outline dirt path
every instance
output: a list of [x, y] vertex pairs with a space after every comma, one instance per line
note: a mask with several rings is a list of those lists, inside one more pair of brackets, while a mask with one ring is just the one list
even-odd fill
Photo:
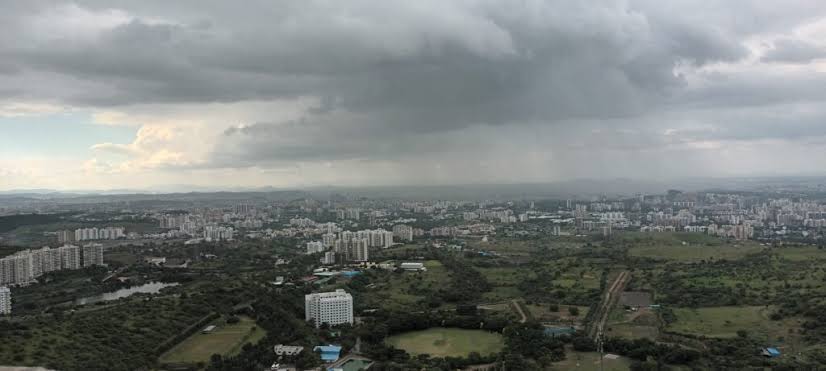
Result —
[[512, 300], [511, 302], [518, 312], [520, 314], [521, 318], [520, 323], [524, 323], [527, 321], [527, 317], [523, 310], [521, 306], [516, 300]]
[[619, 296], [624, 290], [631, 276], [628, 271], [622, 271], [615, 279], [603, 295], [602, 299], [597, 309], [596, 315], [592, 318], [592, 322], [588, 327], [588, 334], [592, 339], [596, 339], [598, 334], [601, 334], [606, 321], [611, 310], [619, 298]]

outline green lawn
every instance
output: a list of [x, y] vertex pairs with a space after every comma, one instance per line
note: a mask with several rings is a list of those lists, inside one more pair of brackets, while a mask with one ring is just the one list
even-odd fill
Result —
[[384, 342], [397, 348], [402, 349], [413, 355], [426, 354], [437, 357], [451, 356], [456, 357], [466, 356], [471, 352], [477, 352], [483, 355], [500, 352], [504, 344], [502, 336], [498, 334], [481, 330], [471, 330], [452, 328], [431, 328], [426, 330], [408, 332], [388, 337]]
[[160, 361], [164, 363], [187, 363], [208, 362], [212, 354], [233, 355], [239, 353], [242, 346], [247, 343], [255, 343], [265, 336], [265, 331], [256, 325], [254, 321], [247, 317], [240, 317], [241, 321], [235, 324], [225, 324], [222, 320], [217, 323], [217, 327], [212, 333], [204, 334], [199, 331], [186, 339], [161, 356]]

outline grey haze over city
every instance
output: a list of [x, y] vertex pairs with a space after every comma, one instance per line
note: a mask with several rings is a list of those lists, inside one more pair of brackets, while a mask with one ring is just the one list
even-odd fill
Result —
[[822, 175], [826, 163], [826, 4], [822, 1], [721, 1], [598, 1], [346, 1], [181, 1], [12, 1], [2, 4], [0, 43], [0, 189], [149, 189], [177, 183], [208, 188], [393, 185], [492, 184], [555, 182], [582, 179], [634, 178], [649, 181], [679, 178]]

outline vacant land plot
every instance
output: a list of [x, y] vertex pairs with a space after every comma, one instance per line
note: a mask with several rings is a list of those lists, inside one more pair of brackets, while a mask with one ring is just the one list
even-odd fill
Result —
[[496, 267], [490, 268], [478, 267], [477, 270], [484, 275], [484, 276], [489, 283], [494, 286], [515, 286], [522, 281], [536, 278], [536, 274], [528, 269], [522, 269], [514, 267]]
[[208, 362], [212, 354], [231, 355], [238, 353], [243, 345], [247, 343], [255, 343], [265, 336], [265, 331], [258, 327], [252, 319], [242, 316], [240, 322], [233, 324], [227, 324], [221, 323], [213, 332], [205, 334], [198, 332], [183, 341], [161, 356], [160, 361], [164, 363], [187, 363]]
[[626, 291], [621, 294], [620, 299], [620, 304], [625, 306], [638, 307], [646, 307], [652, 304], [651, 299], [651, 294], [648, 292], [630, 291]]
[[503, 339], [500, 334], [479, 330], [471, 330], [452, 328], [431, 328], [426, 330], [407, 332], [389, 337], [384, 341], [388, 344], [414, 355], [427, 354], [437, 357], [461, 357], [466, 356], [472, 351], [484, 355], [500, 352], [504, 344]]
[[761, 306], [727, 306], [723, 307], [687, 308], [675, 308], [674, 312], [678, 320], [668, 326], [668, 330], [675, 332], [713, 337], [733, 337], [738, 336], [738, 331], [745, 331], [748, 336], [775, 342], [782, 337], [786, 341], [793, 341], [788, 330], [792, 328], [799, 328], [799, 319], [791, 318], [776, 321], [772, 321], [768, 317], [773, 308]]
[[710, 260], [719, 260], [723, 259], [732, 260], [736, 260], [761, 251], [764, 247], [751, 243], [747, 243], [740, 245], [704, 246], [686, 245], [688, 246], [644, 246], [634, 247], [629, 250], [630, 256], [650, 258], [661, 260], [668, 260], [689, 262], [693, 261]]
[[593, 371], [603, 370], [606, 371], [625, 371], [630, 370], [630, 360], [626, 357], [617, 357], [609, 356], [603, 359], [602, 369], [600, 365], [600, 357], [599, 353], [593, 352], [582, 352], [574, 351], [571, 347], [566, 350], [566, 359], [560, 362], [552, 363], [551, 370], [570, 370]]
[[428, 271], [422, 272], [408, 272], [398, 273], [382, 272], [374, 287], [363, 299], [363, 305], [368, 308], [382, 308], [388, 310], [408, 310], [417, 306], [422, 307], [427, 305], [428, 299], [433, 297], [437, 291], [450, 285], [450, 277], [446, 268], [438, 260], [428, 260], [423, 262]]
[[[580, 322], [586, 317], [590, 307], [584, 306], [556, 305], [556, 311], [552, 311], [551, 304], [530, 304], [526, 305], [533, 317], [540, 322], [563, 324], [575, 324]], [[575, 316], [570, 313], [569, 307], [573, 307], [577, 308], [577, 315]]]

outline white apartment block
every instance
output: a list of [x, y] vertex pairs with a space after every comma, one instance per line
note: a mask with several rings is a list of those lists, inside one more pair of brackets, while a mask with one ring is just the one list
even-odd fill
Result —
[[100, 240], [112, 240], [126, 237], [125, 236], [125, 229], [122, 227], [110, 227], [100, 228], [95, 227], [91, 228], [84, 228], [75, 230], [74, 235], [74, 241]]
[[325, 265], [332, 265], [336, 263], [336, 253], [332, 251], [327, 251], [321, 259], [321, 263]]
[[97, 243], [91, 243], [83, 246], [82, 253], [82, 266], [87, 267], [97, 265], [103, 265], [103, 251], [104, 249], [102, 245]]
[[402, 241], [413, 241], [413, 228], [410, 226], [402, 224], [398, 224], [393, 227], [393, 235], [398, 238]]
[[0, 259], [0, 285], [24, 285], [35, 281], [35, 279], [45, 273], [63, 269], [80, 269], [80, 251], [78, 246], [66, 245], [55, 249], [47, 247], [35, 250], [23, 250], [9, 256]]
[[233, 228], [229, 227], [209, 226], [204, 226], [204, 239], [209, 241], [232, 240], [234, 236], [234, 232]]
[[318, 241], [314, 241], [310, 242], [307, 242], [306, 247], [307, 254], [312, 254], [321, 252], [325, 250], [325, 247], [323, 243]]
[[2, 286], [0, 289], [0, 315], [11, 315], [11, 292], [8, 287]]
[[358, 261], [369, 261], [369, 249], [368, 242], [365, 238], [354, 243], [353, 250], [353, 260]]
[[79, 246], [69, 245], [65, 245], [58, 248], [61, 260], [61, 265], [62, 269], [77, 269], [81, 268], [81, 252]]
[[346, 323], [353, 323], [353, 300], [350, 294], [341, 289], [339, 289], [334, 292], [316, 293], [305, 295], [305, 321], [313, 320], [317, 329], [322, 323], [326, 323], [331, 326]]

